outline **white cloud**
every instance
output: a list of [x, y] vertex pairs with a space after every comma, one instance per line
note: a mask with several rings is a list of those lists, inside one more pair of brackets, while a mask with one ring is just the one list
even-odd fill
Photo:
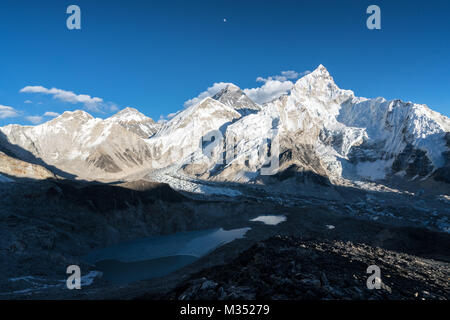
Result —
[[27, 116], [24, 118], [33, 124], [38, 124], [42, 122], [43, 121], [43, 117], [41, 116]]
[[217, 93], [229, 85], [233, 85], [230, 83], [221, 82], [219, 83], [215, 83], [205, 91], [201, 93], [196, 97], [185, 102], [184, 105], [185, 107], [189, 107], [196, 104], [200, 102], [205, 98], [214, 96]]
[[287, 70], [289, 71], [282, 71], [281, 74], [283, 76], [287, 78], [285, 79], [295, 79], [299, 77], [301, 75], [297, 72], [292, 70]]
[[24, 103], [26, 104], [30, 104], [33, 102], [30, 100], [25, 100]]
[[39, 124], [43, 122], [45, 117], [49, 117], [54, 118], [60, 115], [60, 114], [55, 112], [47, 111], [41, 116], [37, 115], [33, 116], [26, 116], [25, 119], [35, 125]]
[[54, 99], [57, 99], [62, 101], [71, 103], [75, 104], [76, 103], [80, 103], [84, 105], [88, 110], [95, 111], [100, 111], [100, 106], [103, 102], [103, 99], [98, 97], [91, 97], [90, 95], [82, 94], [76, 94], [73, 92], [60, 89], [54, 88], [49, 89], [42, 86], [26, 86], [19, 91], [25, 93], [40, 93], [52, 95]]
[[19, 112], [12, 107], [3, 105], [0, 105], [0, 119], [10, 118], [19, 116]]
[[[255, 81], [264, 83], [262, 86], [254, 88], [249, 88], [243, 90], [246, 95], [256, 103], [261, 104], [271, 101], [289, 92], [295, 84], [290, 80], [297, 79], [312, 72], [308, 71], [298, 72], [291, 70], [281, 71], [280, 75], [275, 75], [264, 78], [265, 77], [258, 77]], [[208, 97], [212, 97], [221, 90], [232, 83], [218, 82], [220, 83], [215, 83], [205, 91], [201, 93], [196, 97], [185, 102], [183, 106], [188, 107], [196, 104]]]
[[246, 89], [243, 90], [246, 95], [256, 103], [261, 104], [271, 101], [283, 95], [288, 93], [292, 88], [294, 84], [291, 80], [304, 76], [312, 72], [308, 70], [300, 73], [292, 70], [288, 70], [286, 71], [282, 71], [280, 75], [270, 76], [266, 78], [262, 77], [259, 77], [255, 80], [258, 82], [265, 82], [261, 87]]
[[290, 81], [268, 80], [260, 87], [248, 89], [243, 90], [246, 95], [256, 103], [261, 104], [271, 101], [283, 95], [288, 93], [293, 87], [294, 83]]
[[120, 109], [119, 108], [116, 104], [112, 103], [110, 103], [109, 108], [111, 112], [116, 112]]
[[158, 121], [159, 123], [163, 123], [167, 122], [175, 116], [177, 115], [177, 111], [176, 113], [169, 113], [169, 114], [165, 116], [166, 115], [161, 114], [159, 119]]
[[43, 116], [46, 117], [56, 117], [60, 115], [61, 114], [54, 112], [49, 111], [45, 112]]
[[292, 70], [287, 70], [289, 71], [281, 71], [281, 74], [279, 75], [270, 76], [266, 78], [262, 77], [259, 77], [255, 80], [258, 82], [278, 81], [284, 82], [285, 81], [292, 79], [296, 79], [303, 76], [308, 74], [312, 72], [308, 70], [300, 73]]
[[156, 122], [161, 123], [166, 123], [168, 121], [165, 116], [161, 114], [159, 120]]

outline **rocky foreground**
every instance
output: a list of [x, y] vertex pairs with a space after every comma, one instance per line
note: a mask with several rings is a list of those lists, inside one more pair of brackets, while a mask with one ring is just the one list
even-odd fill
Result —
[[[447, 202], [426, 195], [414, 196], [336, 188], [334, 192], [343, 195], [340, 200], [328, 200], [311, 197], [287, 197], [242, 187], [242, 192], [246, 197], [201, 200], [173, 190], [167, 185], [142, 180], [114, 185], [56, 180], [31, 181], [25, 180], [0, 185], [0, 299], [286, 299], [449, 299], [450, 236], [448, 232], [449, 213]], [[211, 228], [251, 228], [242, 239], [238, 239], [221, 247], [191, 264], [164, 277], [140, 281], [118, 286], [108, 282], [99, 275], [95, 266], [85, 262], [83, 257], [95, 249], [146, 237]], [[83, 285], [83, 290], [67, 290], [65, 283], [67, 265], [78, 264], [90, 284]], [[368, 265], [379, 265], [384, 286], [379, 290], [368, 290], [366, 286]], [[287, 220], [277, 225], [267, 225], [252, 219], [265, 214], [283, 215]]]
[[[167, 295], [164, 299], [195, 300], [274, 300], [314, 300], [318, 299], [335, 300], [430, 300], [445, 300], [450, 298], [450, 264], [369, 246], [350, 242], [309, 240], [288, 236], [276, 236], [254, 245], [230, 263], [206, 269], [194, 275]], [[369, 276], [366, 272], [369, 265], [377, 265], [381, 270], [381, 289], [368, 290], [366, 282]]]

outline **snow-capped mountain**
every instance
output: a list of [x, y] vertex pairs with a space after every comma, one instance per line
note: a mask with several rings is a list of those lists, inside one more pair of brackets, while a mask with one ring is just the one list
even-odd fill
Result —
[[[163, 168], [172, 165], [180, 165], [194, 163], [206, 168], [205, 166], [208, 162], [208, 158], [202, 156], [202, 140], [210, 141], [202, 137], [207, 137], [217, 131], [223, 132], [227, 126], [237, 119], [241, 118], [241, 114], [234, 109], [212, 98], [206, 98], [199, 103], [188, 108], [179, 113], [161, 127], [157, 134], [147, 141], [153, 152], [154, 156], [152, 163], [152, 168]], [[202, 160], [191, 160], [195, 153]]]
[[230, 84], [212, 97], [214, 99], [228, 106], [233, 108], [244, 116], [253, 113], [260, 111], [261, 107], [254, 102], [238, 87], [236, 85]]
[[141, 113], [137, 110], [133, 108], [128, 107], [120, 111], [106, 120], [106, 121], [110, 122], [114, 122], [119, 124], [129, 131], [133, 132], [145, 139], [150, 137], [156, 133], [159, 129], [160, 125], [150, 118]]
[[255, 103], [236, 86], [230, 85], [215, 95], [179, 112], [169, 122], [157, 123], [134, 109], [128, 108], [105, 120], [97, 119], [82, 111], [68, 112], [44, 124], [34, 127], [11, 125], [0, 128], [0, 133], [5, 137], [0, 144], [14, 151], [24, 161], [30, 156], [41, 159], [48, 165], [84, 179], [120, 179], [138, 172], [148, 173], [167, 167], [178, 174], [210, 180], [249, 182], [274, 182], [287, 180], [341, 183], [346, 181], [404, 179], [409, 181], [433, 179], [449, 183], [450, 151], [450, 119], [424, 106], [398, 100], [389, 101], [382, 98], [369, 99], [356, 97], [352, 91], [340, 89], [324, 66], [320, 65], [316, 70], [298, 80], [289, 94], [261, 106]]
[[0, 133], [7, 137], [7, 143], [3, 143], [3, 147], [7, 149], [21, 159], [25, 161], [33, 161], [33, 159], [41, 159], [49, 166], [55, 167], [62, 171], [59, 175], [74, 176], [85, 179], [110, 179], [129, 172], [133, 172], [139, 167], [144, 166], [151, 157], [147, 144], [136, 131], [136, 126], [139, 127], [139, 119], [142, 119], [142, 128], [148, 128], [149, 118], [130, 117], [130, 111], [125, 109], [125, 118], [123, 113], [105, 120], [95, 118], [83, 111], [78, 110], [73, 112], [65, 112], [60, 116], [46, 123], [36, 126], [28, 126], [10, 125], [0, 128]]
[[[264, 146], [277, 146], [279, 155], [278, 175], [288, 170], [301, 179], [312, 174], [328, 178], [336, 184], [345, 180], [377, 180], [388, 179], [394, 175], [410, 179], [423, 179], [444, 171], [439, 169], [448, 165], [448, 147], [445, 140], [450, 130], [450, 122], [448, 118], [431, 110], [426, 106], [398, 100], [388, 101], [382, 98], [370, 99], [356, 97], [352, 91], [339, 89], [324, 66], [320, 65], [315, 71], [298, 80], [290, 93], [262, 106], [259, 112], [245, 115], [227, 126], [223, 137], [224, 143], [216, 148], [214, 161], [195, 163], [196, 170], [191, 169], [194, 165], [185, 165], [185, 172], [207, 179], [248, 182], [258, 180], [261, 175], [261, 169], [268, 165], [267, 157], [262, 156]], [[201, 159], [202, 151], [198, 150], [193, 158]], [[215, 97], [219, 97], [230, 89], [225, 89]]]
[[[322, 64], [313, 72], [298, 80], [290, 94], [265, 105], [259, 113], [249, 115], [227, 128], [227, 136], [235, 136], [230, 141], [236, 141], [232, 148], [237, 149], [238, 157], [224, 168], [224, 175], [228, 180], [231, 176], [242, 181], [256, 176], [262, 165], [257, 155], [257, 149], [265, 138], [273, 139], [275, 131], [279, 141], [280, 163], [279, 172], [295, 164], [301, 172], [311, 171], [335, 181], [345, 178], [350, 180], [364, 178], [373, 180], [386, 178], [394, 174], [406, 176], [410, 179], [427, 177], [446, 164], [446, 153], [448, 149], [445, 138], [450, 130], [450, 122], [448, 118], [431, 110], [426, 106], [396, 100], [387, 102], [384, 98], [368, 99], [355, 97], [352, 91], [340, 89]], [[246, 158], [238, 164], [234, 163], [240, 158]]]

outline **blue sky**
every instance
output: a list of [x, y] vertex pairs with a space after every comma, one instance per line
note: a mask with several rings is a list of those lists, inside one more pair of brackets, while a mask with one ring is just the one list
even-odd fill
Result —
[[[0, 108], [0, 114], [11, 116], [0, 120], [0, 125], [11, 123], [29, 124], [50, 119], [53, 113], [61, 113], [66, 110], [85, 109], [96, 117], [108, 117], [118, 108], [134, 107], [156, 120], [181, 109], [186, 101], [197, 96], [215, 83], [234, 83], [243, 89], [262, 87], [265, 83], [255, 79], [279, 75], [284, 71], [294, 71], [300, 74], [323, 63], [341, 88], [354, 90], [357, 96], [395, 98], [426, 104], [445, 115], [450, 116], [450, 18], [450, 1], [408, 1], [404, 0], [386, 1], [345, 0], [341, 1], [313, 1], [287, 0], [271, 1], [241, 0], [175, 1], [63, 0], [53, 1], [1, 0], [0, 5], [0, 105], [11, 109]], [[381, 30], [367, 30], [366, 25], [366, 7], [375, 3], [381, 7]], [[66, 7], [76, 3], [81, 9], [81, 30], [67, 30], [66, 25]], [[29, 86], [39, 86], [39, 90], [23, 89]], [[94, 96], [103, 100], [96, 104]], [[287, 77], [282, 81], [296, 81]]]

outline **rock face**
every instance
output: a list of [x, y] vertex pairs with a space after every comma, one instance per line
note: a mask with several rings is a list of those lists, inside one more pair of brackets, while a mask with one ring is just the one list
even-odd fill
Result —
[[128, 108], [105, 120], [97, 119], [82, 111], [68, 112], [53, 120], [35, 127], [11, 125], [0, 128], [7, 145], [21, 160], [28, 161], [30, 156], [41, 160], [49, 166], [84, 179], [123, 179], [138, 173], [145, 174], [168, 168], [174, 174], [215, 181], [250, 183], [267, 183], [288, 180], [294, 175], [297, 180], [318, 181], [322, 183], [344, 184], [349, 182], [401, 179], [421, 181], [431, 178], [448, 183], [450, 119], [424, 106], [398, 100], [389, 101], [382, 98], [369, 99], [356, 97], [352, 91], [340, 89], [324, 66], [320, 65], [315, 71], [298, 80], [289, 94], [261, 106], [251, 100], [236, 86], [230, 85], [212, 97], [181, 111], [167, 123], [156, 123], [136, 110]]
[[[444, 300], [450, 298], [450, 289], [448, 281], [449, 269], [447, 264], [441, 265], [433, 261], [394, 252], [361, 244], [354, 244], [350, 242], [305, 240], [288, 236], [276, 236], [253, 246], [230, 263], [206, 269], [194, 275], [170, 293], [164, 298], [182, 300], [352, 300], [419, 300], [423, 299]], [[366, 281], [370, 275], [365, 272], [369, 265], [377, 265], [382, 270], [380, 289], [368, 290]]]
[[446, 145], [448, 149], [447, 151], [443, 152], [444, 162], [445, 162], [444, 166], [441, 167], [436, 170], [434, 175], [434, 179], [438, 181], [441, 181], [446, 183], [450, 183], [450, 134], [448, 131], [445, 137], [446, 141]]
[[253, 113], [255, 113], [261, 110], [261, 107], [254, 102], [249, 98], [247, 96], [240, 88], [234, 85], [229, 85], [223, 89], [212, 97], [214, 99], [228, 106], [233, 108], [244, 116]]
[[12, 178], [6, 178], [0, 175], [0, 182], [9, 182], [14, 180], [14, 177], [19, 178], [28, 178], [38, 180], [53, 179], [57, 178], [52, 172], [41, 166], [25, 162], [14, 158], [9, 156], [2, 152], [0, 152], [0, 173], [8, 176]]
[[157, 123], [150, 118], [145, 116], [137, 110], [132, 108], [126, 108], [121, 111], [106, 120], [106, 121], [110, 122], [114, 122], [119, 124], [129, 131], [134, 133], [144, 139], [149, 138], [157, 132], [160, 126], [161, 125]]

